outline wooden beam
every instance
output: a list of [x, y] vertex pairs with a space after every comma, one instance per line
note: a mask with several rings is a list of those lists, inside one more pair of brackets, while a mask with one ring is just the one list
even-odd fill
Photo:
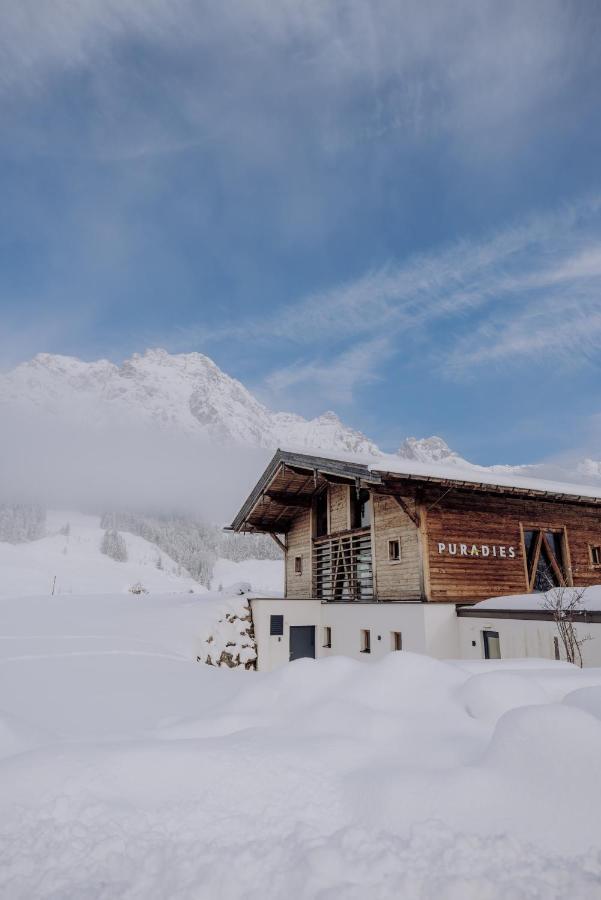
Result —
[[282, 551], [285, 555], [286, 551], [286, 547], [285, 545], [274, 532], [268, 532], [270, 536]]
[[295, 507], [307, 509], [311, 506], [312, 500], [311, 496], [296, 494], [280, 491], [274, 491], [270, 490], [265, 492], [264, 496], [274, 502], [286, 507]]
[[411, 520], [419, 529], [420, 526], [420, 520], [418, 515], [411, 510], [405, 502], [403, 498], [395, 494], [389, 495], [395, 500], [400, 507]]

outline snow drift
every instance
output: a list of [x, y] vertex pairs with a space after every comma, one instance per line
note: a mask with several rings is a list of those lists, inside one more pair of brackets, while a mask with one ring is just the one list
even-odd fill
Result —
[[575, 897], [592, 900], [601, 894], [601, 845], [597, 815], [601, 805], [601, 671], [548, 662], [446, 663], [406, 653], [393, 653], [380, 663], [366, 664], [343, 658], [299, 661], [269, 675], [197, 664], [199, 639], [225, 611], [243, 611], [244, 597], [223, 593], [202, 595], [11, 598], [0, 601], [0, 797], [0, 894], [15, 900], [38, 898], [252, 898], [456, 898], [478, 900]]

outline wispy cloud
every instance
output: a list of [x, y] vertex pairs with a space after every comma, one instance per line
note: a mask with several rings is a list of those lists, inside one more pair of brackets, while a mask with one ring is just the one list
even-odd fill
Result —
[[[464, 240], [435, 252], [369, 273], [354, 281], [302, 299], [274, 315], [201, 332], [205, 342], [254, 338], [256, 342], [278, 340], [300, 355], [303, 347], [330, 348], [329, 363], [321, 350], [315, 361], [295, 362], [267, 377], [269, 387], [282, 391], [303, 382], [329, 383], [328, 373], [349, 370], [345, 398], [363, 378], [370, 379], [410, 331], [428, 337], [428, 330], [448, 321], [447, 339], [437, 349], [436, 365], [455, 377], [491, 362], [551, 351], [558, 358], [582, 360], [596, 352], [601, 321], [601, 196], [595, 194], [553, 213], [528, 219], [481, 240]], [[385, 333], [387, 352], [380, 354], [378, 342]], [[180, 337], [190, 340], [184, 330]]]
[[[448, 134], [469, 153], [484, 140], [489, 151], [506, 152], [513, 142], [527, 139], [534, 109], [572, 81], [575, 71], [597, 63], [594, 22], [559, 0], [515, 4], [481, 0], [475, 14], [472, 0], [458, 0], [454, 4], [387, 1], [376, 3], [281, 0], [234, 0], [226, 5], [194, 0], [45, 0], [4, 0], [0, 17], [0, 94], [8, 99], [7, 113], [15, 97], [31, 100], [43, 96], [67, 76], [89, 79], [91, 124], [70, 135], [72, 143], [110, 158], [163, 153], [209, 139], [230, 154], [285, 163], [299, 138], [298, 121], [306, 122], [303, 141], [333, 155], [354, 143], [385, 138], [409, 143], [429, 133]], [[144, 69], [144, 54], [160, 57], [160, 76], [153, 65]], [[128, 55], [134, 47], [140, 51], [132, 70]], [[144, 91], [147, 78], [152, 80], [151, 98]]]
[[318, 393], [320, 400], [335, 404], [346, 405], [352, 402], [357, 387], [371, 384], [379, 380], [378, 372], [383, 362], [393, 354], [393, 348], [388, 338], [379, 338], [373, 340], [357, 344], [348, 350], [332, 355], [328, 358], [306, 362], [297, 362], [271, 372], [265, 382], [267, 389], [274, 398], [280, 397], [291, 389], [301, 387]]

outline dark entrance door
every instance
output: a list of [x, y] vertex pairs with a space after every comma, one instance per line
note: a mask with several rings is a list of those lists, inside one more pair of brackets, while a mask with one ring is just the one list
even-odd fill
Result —
[[305, 657], [315, 658], [315, 626], [290, 626], [290, 661]]

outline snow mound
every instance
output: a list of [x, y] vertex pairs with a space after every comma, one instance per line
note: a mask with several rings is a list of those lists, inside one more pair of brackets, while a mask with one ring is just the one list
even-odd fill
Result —
[[542, 661], [505, 665], [443, 662], [401, 651], [369, 666], [347, 658], [300, 660], [270, 674], [200, 664], [196, 660], [203, 642], [221, 620], [242, 630], [249, 595], [238, 593], [71, 596], [0, 599], [0, 797], [0, 896], [18, 900], [87, 897], [103, 900], [193, 900], [200, 897], [320, 900], [327, 898], [455, 898], [463, 900], [597, 899], [601, 893], [601, 839], [599, 835], [601, 722], [597, 714], [601, 671]]
[[[531, 609], [544, 609], [546, 595], [542, 593], [499, 596], [475, 603], [473, 609], [501, 609], [508, 610]], [[589, 611], [601, 611], [601, 585], [594, 585], [583, 588], [564, 588], [565, 605], [575, 596], [582, 594], [577, 609]]]

